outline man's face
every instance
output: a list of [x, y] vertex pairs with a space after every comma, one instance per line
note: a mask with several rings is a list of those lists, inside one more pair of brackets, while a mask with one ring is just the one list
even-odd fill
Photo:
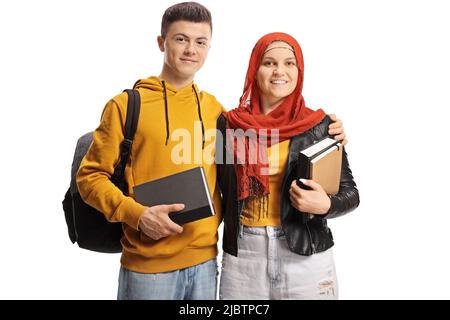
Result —
[[181, 78], [193, 78], [195, 74], [203, 65], [207, 57], [209, 51], [211, 38], [211, 29], [209, 23], [197, 23], [182, 20], [174, 22], [170, 25], [165, 38], [158, 36], [158, 44], [161, 51], [165, 53], [164, 58], [165, 64], [169, 67], [167, 71], [173, 73], [173, 76]]

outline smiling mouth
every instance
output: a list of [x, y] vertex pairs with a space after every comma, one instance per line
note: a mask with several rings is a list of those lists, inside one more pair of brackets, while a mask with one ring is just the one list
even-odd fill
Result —
[[197, 61], [189, 59], [181, 58], [180, 59], [182, 62], [191, 64], [193, 63], [197, 63]]
[[288, 83], [286, 80], [271, 80], [270, 83], [276, 85], [284, 85]]

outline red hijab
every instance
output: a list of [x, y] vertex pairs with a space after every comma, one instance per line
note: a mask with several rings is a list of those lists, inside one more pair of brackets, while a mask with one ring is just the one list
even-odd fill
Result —
[[[245, 150], [237, 150], [238, 144], [234, 136], [234, 156], [238, 187], [238, 199], [241, 200], [250, 197], [268, 196], [269, 192], [268, 163], [266, 145], [261, 145], [261, 141], [267, 140], [268, 145], [277, 142], [281, 142], [306, 131], [315, 126], [324, 118], [325, 114], [321, 109], [314, 111], [306, 107], [302, 93], [304, 73], [304, 64], [302, 52], [299, 44], [293, 37], [284, 33], [271, 33], [262, 37], [256, 44], [251, 55], [243, 92], [240, 101], [239, 106], [226, 114], [228, 122], [228, 128], [245, 130], [252, 129], [256, 130], [256, 139], [246, 137], [244, 140]], [[275, 41], [282, 41], [288, 44], [293, 48], [299, 70], [296, 88], [278, 107], [266, 115], [260, 110], [260, 93], [256, 79], [256, 74], [260, 66], [261, 61], [268, 46]], [[257, 161], [249, 161], [249, 152], [255, 145], [258, 146]], [[271, 139], [271, 129], [277, 129], [279, 133], [278, 139]], [[267, 134], [258, 130], [267, 129]]]

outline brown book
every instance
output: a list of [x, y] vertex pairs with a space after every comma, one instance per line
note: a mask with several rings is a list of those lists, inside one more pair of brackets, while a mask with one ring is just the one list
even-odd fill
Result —
[[312, 179], [323, 187], [327, 194], [331, 195], [338, 194], [340, 183], [342, 160], [342, 153], [343, 147], [339, 141], [327, 137], [301, 151], [298, 156], [298, 164], [297, 168], [298, 178]]

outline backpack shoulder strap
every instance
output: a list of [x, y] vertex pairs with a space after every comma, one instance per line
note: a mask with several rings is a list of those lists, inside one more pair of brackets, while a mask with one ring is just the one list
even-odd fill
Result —
[[139, 117], [140, 109], [140, 96], [137, 90], [126, 89], [128, 90], [124, 90], [128, 95], [127, 113], [125, 125], [125, 130], [124, 139], [121, 145], [120, 160], [116, 167], [113, 175], [111, 179], [123, 192], [126, 192], [126, 185], [124, 179], [125, 168], [130, 156], [132, 146], [137, 127]]
[[128, 93], [128, 97], [127, 116], [125, 126], [125, 141], [128, 143], [132, 143], [137, 127], [138, 120], [140, 111], [140, 96], [138, 90], [132, 90], [128, 89], [124, 91]]

